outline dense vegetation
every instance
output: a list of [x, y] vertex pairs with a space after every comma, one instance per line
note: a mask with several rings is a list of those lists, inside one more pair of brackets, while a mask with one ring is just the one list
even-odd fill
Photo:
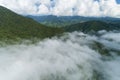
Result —
[[24, 39], [38, 38], [42, 39], [47, 37], [51, 37], [55, 35], [59, 34], [63, 32], [63, 30], [59, 28], [51, 28], [38, 23], [38, 22], [35, 21], [29, 18], [24, 17], [17, 14], [1, 6], [0, 7], [0, 40], [9, 40], [7, 39], [11, 40]]
[[108, 23], [101, 21], [86, 21], [88, 22], [84, 22], [75, 24], [68, 26], [64, 27], [65, 31], [71, 32], [74, 31], [78, 31], [87, 32], [85, 33], [93, 31], [95, 32], [100, 30], [104, 30], [108, 31], [113, 30], [120, 30], [120, 25], [118, 24], [112, 23]]

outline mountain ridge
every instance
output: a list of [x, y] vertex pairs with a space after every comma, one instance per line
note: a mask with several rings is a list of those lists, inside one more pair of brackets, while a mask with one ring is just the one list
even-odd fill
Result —
[[102, 21], [91, 20], [93, 21], [82, 22], [82, 23], [73, 24], [69, 26], [64, 27], [65, 31], [71, 32], [76, 31], [81, 31], [87, 33], [92, 31], [96, 32], [102, 30], [110, 31], [115, 30], [120, 30], [120, 25], [111, 23], [107, 23]]
[[19, 38], [23, 39], [38, 38], [42, 39], [45, 38], [54, 36], [63, 32], [63, 30], [59, 28], [51, 28], [39, 23], [34, 20], [30, 18], [27, 18], [23, 16], [19, 15], [4, 7], [0, 6], [0, 40], [11, 39], [13, 40]]
[[83, 22], [91, 21], [92, 20], [103, 21], [107, 23], [116, 23], [116, 24], [120, 23], [120, 18], [105, 17], [90, 17], [76, 16], [59, 16], [49, 15], [41, 16], [37, 16], [27, 15], [29, 16], [25, 16], [31, 18], [42, 24], [54, 27], [63, 27], [78, 23]]

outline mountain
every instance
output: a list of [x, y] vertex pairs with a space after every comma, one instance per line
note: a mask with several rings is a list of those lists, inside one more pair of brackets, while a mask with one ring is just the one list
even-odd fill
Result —
[[64, 27], [65, 31], [69, 32], [78, 31], [86, 32], [87, 33], [93, 31], [95, 32], [100, 30], [104, 30], [108, 31], [113, 30], [120, 30], [120, 25], [118, 24], [112, 23], [108, 23], [101, 21], [96, 21], [92, 20], [94, 21], [89, 21], [75, 24], [68, 26]]
[[63, 32], [63, 30], [59, 28], [53, 28], [45, 26], [41, 24], [30, 18], [27, 18], [17, 14], [4, 7], [0, 6], [0, 40], [6, 40], [10, 39], [12, 40], [21, 39], [25, 39], [38, 38], [42, 39], [47, 37], [51, 37], [55, 35], [59, 34]]
[[120, 25], [120, 18], [105, 17], [89, 17], [75, 16], [56, 16], [52, 15], [40, 16], [36, 16], [28, 15], [27, 17], [31, 18], [35, 20], [40, 23], [50, 26], [54, 27], [52, 26], [57, 27], [63, 27], [68, 26], [74, 24], [76, 24], [82, 22], [91, 21], [92, 20], [103, 21], [107, 23], [114, 23], [118, 24], [119, 23]]
[[65, 31], [70, 32], [74, 31], [78, 31], [87, 32], [85, 33], [93, 31], [95, 32], [101, 30], [108, 30], [106, 31], [113, 30], [119, 30], [120, 28], [120, 18], [104, 17], [90, 17], [74, 16], [55, 16], [51, 15], [41, 16], [34, 16], [28, 15], [30, 16], [26, 16], [33, 19], [40, 23], [41, 23], [48, 26], [56, 27], [60, 27], [64, 28]]
[[55, 25], [53, 24], [56, 23], [56, 26], [66, 26], [61, 28], [50, 27], [46, 27], [50, 24], [46, 24], [47, 26], [44, 25], [39, 23], [34, 20], [30, 18], [19, 15], [13, 12], [8, 9], [1, 6], [0, 7], [0, 40], [9, 40], [26, 39], [40, 38], [41, 39], [51, 37], [62, 33], [66, 31], [66, 32], [79, 31], [88, 32], [92, 31], [107, 30], [116, 30], [120, 29], [120, 23], [119, 19], [109, 18], [111, 19], [106, 18], [103, 20], [104, 19], [98, 20], [92, 20], [93, 18], [89, 20], [83, 17], [73, 16], [69, 17], [68, 16], [64, 17], [63, 16], [59, 17], [53, 16], [49, 16], [45, 18], [45, 16], [41, 16], [41, 18], [38, 18], [42, 21], [41, 22], [47, 21], [45, 22], [49, 22], [51, 19], [51, 25]]

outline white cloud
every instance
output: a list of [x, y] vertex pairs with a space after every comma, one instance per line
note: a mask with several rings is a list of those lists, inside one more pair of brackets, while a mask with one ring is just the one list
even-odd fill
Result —
[[[3, 47], [0, 47], [0, 80], [95, 80], [99, 79], [112, 80], [120, 80], [120, 56], [115, 54], [111, 56], [102, 56], [100, 52], [95, 49], [90, 48], [93, 46], [95, 40], [96, 42], [103, 41], [102, 45], [103, 45], [112, 53], [114, 52], [108, 47], [120, 48], [118, 47], [113, 47], [115, 46], [120, 45], [116, 40], [120, 41], [118, 37], [113, 37], [114, 35], [119, 36], [120, 33], [101, 31], [99, 32], [106, 32], [105, 34], [101, 35], [103, 38], [99, 37], [92, 35], [85, 34], [80, 32], [75, 32], [66, 34], [61, 38], [57, 38], [47, 39], [39, 42], [35, 44], [28, 45], [24, 44], [7, 46]], [[109, 40], [104, 41], [106, 40], [104, 38], [114, 38], [114, 40], [110, 42]], [[104, 48], [103, 46], [102, 51]], [[108, 53], [109, 52], [104, 51]]]
[[95, 0], [0, 0], [0, 5], [4, 6], [20, 14], [23, 14], [28, 15], [26, 14], [35, 15], [46, 15], [48, 14], [60, 16], [61, 15], [65, 16], [66, 15], [72, 16], [72, 15], [89, 16], [105, 16], [116, 17], [120, 17], [120, 5], [116, 3], [116, 0], [97, 0], [99, 1]]

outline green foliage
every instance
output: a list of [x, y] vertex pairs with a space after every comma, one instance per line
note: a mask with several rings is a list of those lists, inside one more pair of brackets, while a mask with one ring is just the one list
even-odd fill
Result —
[[108, 23], [100, 21], [88, 21], [86, 22], [85, 22], [74, 24], [73, 25], [64, 27], [65, 31], [71, 32], [74, 31], [79, 31], [86, 32], [87, 33], [92, 31], [95, 32], [101, 30], [108, 30], [106, 31], [112, 30], [116, 30], [120, 29], [120, 25], [111, 23]]
[[100, 43], [95, 41], [94, 42], [94, 43], [91, 47], [95, 50], [99, 52], [101, 55], [110, 56], [111, 56], [110, 52], [112, 51], [110, 50]]
[[29, 18], [24, 17], [17, 14], [5, 8], [0, 6], [0, 39], [1, 41], [8, 40], [14, 40], [25, 39], [38, 38], [42, 39], [47, 37], [51, 37], [57, 35], [64, 32], [63, 31], [63, 30], [59, 28], [54, 28], [48, 27], [38, 23], [35, 21]]

